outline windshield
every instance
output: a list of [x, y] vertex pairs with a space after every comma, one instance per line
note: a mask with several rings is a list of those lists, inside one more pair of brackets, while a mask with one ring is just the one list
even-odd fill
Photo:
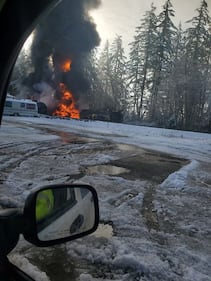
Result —
[[[28, 98], [38, 102], [40, 112], [52, 116], [67, 117], [77, 119], [81, 118], [110, 120], [145, 123], [168, 128], [203, 131], [208, 131], [210, 122], [210, 80], [209, 73], [210, 51], [209, 7], [206, 1], [202, 1], [201, 5], [193, 4], [187, 5], [185, 14], [178, 0], [175, 4], [168, 1], [162, 5], [154, 5], [137, 8], [137, 4], [134, 0], [132, 8], [134, 19], [127, 17], [127, 3], [120, 9], [117, 3], [112, 13], [112, 2], [100, 5], [100, 1], [91, 1], [83, 4], [75, 4], [71, 2], [63, 1], [44, 21], [39, 24], [25, 43], [15, 66], [9, 87], [8, 92], [18, 98]], [[114, 24], [114, 17], [118, 18]]]
[[[56, 247], [43, 249], [26, 246], [22, 240], [10, 258], [19, 266], [38, 277], [43, 276], [43, 280], [144, 280], [148, 281], [169, 280], [182, 281], [209, 280], [211, 275], [210, 262], [210, 223], [211, 148], [211, 36], [210, 1], [155, 0], [152, 4], [149, 0], [83, 0], [77, 1], [63, 0], [46, 18], [39, 22], [23, 46], [15, 64], [8, 87], [1, 131], [0, 163], [2, 175], [0, 185], [0, 208], [23, 206], [26, 197], [35, 187], [51, 184], [83, 182], [94, 186], [99, 194], [101, 223], [97, 232], [82, 239]], [[82, 224], [81, 213], [75, 223]], [[85, 202], [87, 194], [79, 194]]]

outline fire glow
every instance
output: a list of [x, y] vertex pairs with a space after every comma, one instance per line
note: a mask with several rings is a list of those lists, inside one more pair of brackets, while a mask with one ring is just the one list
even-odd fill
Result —
[[64, 83], [60, 83], [60, 90], [62, 94], [62, 97], [60, 101], [59, 105], [57, 109], [54, 113], [53, 115], [55, 116], [68, 117], [76, 119], [79, 119], [80, 117], [80, 111], [77, 109], [75, 100], [72, 94], [66, 87]]
[[[80, 117], [80, 112], [77, 107], [75, 99], [72, 93], [68, 90], [66, 85], [64, 83], [60, 83], [59, 85], [59, 89], [62, 97], [61, 98], [59, 102], [59, 104], [56, 110], [53, 114], [55, 116], [68, 117], [76, 119], [79, 119]], [[72, 62], [70, 59], [66, 59], [61, 66], [62, 73], [63, 72], [69, 72], [71, 69]]]
[[67, 72], [71, 70], [71, 66], [72, 62], [70, 59], [67, 59], [61, 66], [61, 68], [63, 72]]

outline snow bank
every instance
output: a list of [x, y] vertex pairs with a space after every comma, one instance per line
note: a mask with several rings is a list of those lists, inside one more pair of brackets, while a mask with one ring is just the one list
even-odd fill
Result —
[[188, 184], [187, 180], [190, 173], [199, 166], [199, 162], [194, 160], [191, 163], [181, 168], [180, 170], [173, 173], [168, 176], [160, 186], [162, 188], [171, 188], [182, 189], [188, 186]]
[[131, 253], [132, 254], [128, 254], [120, 256], [115, 257], [115, 259], [113, 261], [113, 265], [115, 265], [117, 267], [124, 268], [128, 270], [134, 270], [138, 272], [145, 273], [145, 274], [149, 272], [148, 271], [147, 267], [144, 263], [139, 261], [139, 257], [138, 257]]
[[24, 257], [17, 254], [14, 254], [10, 256], [10, 261], [16, 265], [18, 267], [25, 272], [31, 277], [35, 280], [44, 281], [50, 281], [50, 280], [46, 274], [45, 272], [40, 271], [37, 267], [32, 264], [25, 258]]
[[[211, 152], [210, 148], [211, 142], [211, 134], [167, 129], [121, 124], [98, 121], [90, 121], [58, 119], [42, 118], [33, 118], [19, 117], [18, 120], [20, 123], [24, 123], [28, 125], [32, 124], [36, 124], [49, 126], [53, 129], [72, 133], [75, 132], [81, 134], [85, 134], [90, 137], [108, 139], [120, 143], [124, 143], [136, 145], [141, 147], [172, 154], [192, 160], [206, 160], [207, 162], [211, 162]], [[15, 119], [12, 117], [6, 117], [5, 121], [9, 120], [10, 121]], [[4, 122], [2, 126], [4, 130]], [[47, 138], [47, 135], [42, 136]]]

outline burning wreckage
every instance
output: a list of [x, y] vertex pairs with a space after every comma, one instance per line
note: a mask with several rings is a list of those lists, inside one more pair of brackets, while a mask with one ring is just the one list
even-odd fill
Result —
[[111, 110], [93, 109], [92, 101], [90, 93], [90, 83], [86, 72], [87, 66], [87, 59], [91, 52], [100, 42], [100, 38], [96, 30], [96, 27], [88, 13], [90, 9], [97, 8], [100, 4], [100, 0], [86, 0], [74, 1], [64, 0], [46, 17], [44, 22], [40, 23], [35, 30], [31, 51], [31, 60], [33, 64], [33, 70], [24, 81], [25, 86], [29, 87], [31, 92], [33, 92], [33, 99], [37, 101], [39, 113], [63, 118], [86, 119], [120, 122], [122, 121], [122, 116], [121, 112], [112, 112]]

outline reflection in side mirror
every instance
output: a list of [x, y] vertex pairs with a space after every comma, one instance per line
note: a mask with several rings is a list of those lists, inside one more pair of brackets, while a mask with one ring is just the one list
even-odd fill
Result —
[[68, 188], [46, 189], [41, 191], [37, 194], [36, 203], [36, 211], [37, 233], [38, 237], [41, 241], [45, 241], [62, 238], [88, 231], [93, 228], [95, 221], [95, 209], [92, 192], [85, 188]]
[[29, 214], [33, 214], [30, 220], [33, 222], [30, 230], [26, 233], [24, 235], [26, 239], [36, 245], [45, 246], [56, 244], [77, 238], [93, 232], [97, 227], [99, 219], [98, 203], [96, 191], [92, 187], [85, 185], [62, 185], [58, 186], [48, 186], [37, 191], [31, 195], [25, 208], [25, 216], [29, 218]]

